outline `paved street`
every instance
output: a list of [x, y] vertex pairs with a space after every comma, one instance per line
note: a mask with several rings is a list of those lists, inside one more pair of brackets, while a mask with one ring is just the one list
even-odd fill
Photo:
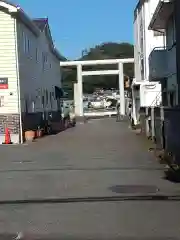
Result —
[[[12, 234], [23, 232], [28, 235], [39, 236], [44, 235], [51, 238], [60, 239], [145, 239], [167, 239], [171, 237], [178, 239], [180, 232], [179, 222], [180, 202], [167, 200], [133, 200], [132, 197], [159, 195], [180, 195], [180, 186], [163, 179], [163, 171], [162, 167], [147, 150], [147, 143], [129, 129], [126, 123], [118, 123], [113, 119], [103, 119], [101, 120], [92, 120], [85, 124], [78, 124], [76, 128], [70, 129], [57, 135], [49, 136], [29, 145], [17, 146], [1, 146], [0, 177], [0, 232]], [[127, 200], [122, 198], [128, 196]]]

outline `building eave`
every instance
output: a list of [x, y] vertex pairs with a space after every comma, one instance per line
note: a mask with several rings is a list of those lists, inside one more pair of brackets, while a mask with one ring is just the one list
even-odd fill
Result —
[[10, 2], [6, 0], [0, 0], [0, 8], [7, 12], [9, 14], [23, 22], [37, 37], [39, 34], [39, 30], [34, 24], [32, 21], [22, 9], [17, 5], [13, 4]]
[[0, 3], [0, 7], [7, 9], [9, 13], [12, 13], [17, 12], [18, 8], [16, 5], [6, 0], [1, 0]]
[[39, 36], [40, 32], [40, 30], [38, 28], [28, 16], [21, 8], [19, 8], [17, 13], [17, 17], [27, 26], [28, 26], [28, 27], [32, 32], [33, 33], [37, 36]]
[[[15, 18], [22, 22], [23, 24], [27, 26], [34, 35], [38, 37], [40, 35], [41, 31], [38, 27], [28, 15], [22, 10], [20, 6], [13, 4], [8, 0], [0, 0], [0, 8], [7, 12], [7, 13], [11, 15]], [[66, 61], [66, 58], [63, 57], [54, 46], [54, 44], [51, 35], [50, 29], [48, 23], [47, 25], [48, 31], [49, 36], [46, 36], [50, 44], [50, 49], [54, 56], [60, 61]]]
[[[173, 5], [173, 0], [160, 0], [151, 19], [148, 29], [151, 30], [162, 30], [166, 28], [166, 20], [168, 20], [173, 11], [174, 3]], [[158, 22], [159, 20], [159, 24]]]
[[[42, 19], [33, 19], [36, 20], [41, 20], [39, 21], [43, 20], [44, 22], [44, 27], [41, 29], [39, 28], [40, 31], [44, 33], [47, 39], [51, 53], [60, 61], [66, 61], [66, 58], [63, 57], [55, 47], [54, 42], [52, 38], [51, 31], [48, 20], [48, 18], [43, 18], [45, 19], [40, 18]], [[37, 24], [33, 21], [33, 22], [35, 25]]]
[[52, 50], [52, 52], [59, 61], [67, 61], [67, 59], [60, 54], [58, 50], [54, 47]]

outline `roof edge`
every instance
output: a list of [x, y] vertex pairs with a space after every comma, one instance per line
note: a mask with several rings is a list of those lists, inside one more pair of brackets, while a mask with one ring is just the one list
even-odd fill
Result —
[[173, 4], [173, 1], [167, 0], [168, 1], [160, 0], [156, 7], [151, 19], [148, 27], [148, 30], [161, 30], [164, 28], [160, 29], [157, 29], [153, 28], [153, 25], [155, 22], [159, 12], [164, 5], [165, 4]]
[[[46, 18], [41, 18], [31, 19], [23, 10], [19, 5], [16, 5], [12, 3], [8, 0], [0, 0], [0, 7], [1, 5], [3, 9], [4, 8], [8, 10], [9, 14], [15, 15], [15, 16], [20, 18], [20, 19], [25, 25], [29, 27], [32, 32], [38, 37], [41, 31], [40, 30], [33, 21], [33, 20], [44, 19]], [[51, 50], [53, 54], [57, 57], [59, 61], [65, 61], [65, 59], [54, 46], [54, 42], [52, 40], [52, 43]], [[49, 28], [49, 24], [47, 22], [48, 26]], [[48, 20], [47, 16], [46, 19]], [[50, 31], [50, 28], [49, 29]]]
[[18, 8], [18, 5], [16, 5], [11, 2], [7, 0], [0, 0], [0, 6], [5, 7], [3, 8], [8, 8], [9, 10], [9, 12], [17, 12]]
[[15, 17], [19, 17], [22, 22], [26, 25], [28, 25], [28, 26], [35, 35], [38, 35], [39, 33], [39, 32], [38, 28], [34, 25], [32, 21], [28, 16], [22, 9], [19, 5], [16, 5], [7, 0], [0, 0], [0, 7], [2, 7], [2, 8], [7, 10], [10, 15], [14, 15]]
[[139, 9], [140, 10], [142, 6], [147, 0], [139, 0], [134, 10], [134, 21], [135, 21], [137, 16], [136, 15], [136, 11]]

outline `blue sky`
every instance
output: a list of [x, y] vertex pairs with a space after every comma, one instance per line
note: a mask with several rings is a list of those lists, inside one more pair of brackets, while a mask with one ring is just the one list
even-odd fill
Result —
[[39, 0], [15, 0], [24, 10], [29, 15], [32, 17], [48, 17], [51, 29], [53, 39], [56, 46], [63, 55], [70, 59], [75, 59], [81, 56], [81, 53], [83, 49], [92, 47], [103, 42], [107, 42], [111, 41], [116, 42], [123, 42], [125, 41], [133, 43], [133, 12], [134, 8], [137, 3], [137, 0], [53, 0], [49, 1]]

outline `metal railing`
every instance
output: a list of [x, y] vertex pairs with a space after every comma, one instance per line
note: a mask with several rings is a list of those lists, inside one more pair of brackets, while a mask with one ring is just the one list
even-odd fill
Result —
[[156, 104], [156, 106], [160, 106], [162, 104], [158, 105], [158, 100], [160, 100], [160, 98], [162, 95], [162, 91], [159, 91], [156, 96], [155, 98], [152, 102], [150, 106], [151, 108], [154, 104], [155, 102]]

